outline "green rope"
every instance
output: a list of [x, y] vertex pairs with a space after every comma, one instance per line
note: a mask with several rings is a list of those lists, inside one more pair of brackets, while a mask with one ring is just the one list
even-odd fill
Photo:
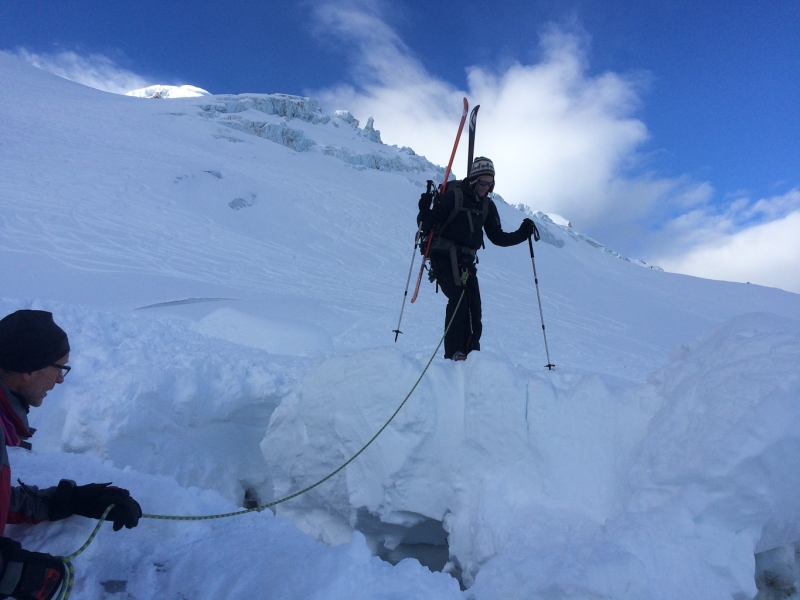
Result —
[[[397, 415], [418, 386], [430, 366], [443, 342], [456, 316], [461, 303], [465, 294], [465, 289], [461, 295], [451, 318], [440, 341], [419, 377], [398, 407], [387, 421], [363, 447], [337, 469], [315, 483], [295, 493], [269, 503], [252, 508], [228, 513], [204, 516], [174, 516], [143, 514], [142, 518], [162, 520], [195, 521], [224, 518], [263, 510], [295, 498], [319, 486], [343, 470], [368, 448], [387, 427]], [[74, 569], [70, 561], [80, 555], [92, 543], [104, 521], [114, 505], [110, 504], [106, 509], [88, 539], [78, 550], [67, 556], [61, 558], [67, 568], [66, 579], [56, 600], [69, 600], [74, 582]], [[462, 282], [465, 283], [466, 273], [462, 277]]]
[[[194, 521], [224, 518], [254, 512], [259, 512], [297, 497], [317, 487], [330, 479], [344, 469], [372, 444], [375, 440], [388, 426], [399, 412], [418, 386], [435, 357], [445, 338], [455, 318], [466, 291], [462, 292], [452, 316], [441, 339], [418, 379], [398, 407], [387, 421], [363, 447], [337, 469], [315, 483], [299, 491], [272, 502], [248, 509], [228, 513], [204, 516], [171, 516], [147, 514], [143, 514], [142, 518], [166, 520], [181, 520]], [[466, 278], [462, 276], [462, 280]]]
[[74, 581], [74, 569], [70, 561], [85, 551], [95, 538], [107, 516], [114, 506], [114, 504], [110, 504], [106, 509], [102, 515], [88, 539], [78, 550], [67, 556], [63, 557], [59, 557], [64, 562], [66, 569], [66, 577], [59, 594], [56, 600], [66, 600], [70, 597]]

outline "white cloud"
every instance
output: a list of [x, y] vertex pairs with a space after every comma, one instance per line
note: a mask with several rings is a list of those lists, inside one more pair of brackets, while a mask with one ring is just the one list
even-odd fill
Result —
[[[445, 164], [450, 154], [464, 95], [474, 104], [481, 104], [475, 153], [493, 158], [497, 171], [497, 191], [512, 203], [524, 202], [536, 210], [564, 215], [579, 229], [619, 251], [675, 271], [712, 278], [755, 282], [800, 291], [800, 253], [797, 240], [800, 191], [754, 202], [742, 196], [720, 204], [712, 184], [685, 177], [665, 178], [644, 172], [640, 147], [649, 138], [646, 126], [636, 115], [645, 78], [614, 73], [589, 74], [586, 39], [551, 27], [539, 36], [540, 59], [534, 64], [514, 64], [497, 73], [483, 66], [467, 67], [467, 90], [462, 90], [430, 74], [382, 16], [378, 0], [322, 1], [315, 10], [319, 31], [356, 50], [348, 58], [353, 61], [353, 84], [314, 92], [327, 110], [348, 109], [362, 121], [372, 115], [385, 143], [408, 145], [438, 164]], [[453, 167], [457, 176], [464, 176], [466, 165], [466, 144], [462, 142]]]
[[33, 53], [25, 49], [17, 49], [18, 57], [34, 66], [69, 80], [97, 89], [118, 94], [124, 94], [128, 91], [145, 87], [151, 83], [140, 76], [118, 66], [112, 59], [100, 54], [91, 54], [87, 56], [82, 56], [74, 52], [66, 51], [52, 54], [42, 53]]
[[785, 194], [752, 202], [746, 198], [739, 198], [730, 204], [720, 214], [707, 208], [700, 208], [684, 214], [670, 222], [663, 232], [671, 241], [670, 248], [652, 261], [666, 270], [708, 278], [760, 284], [800, 293], [800, 193], [800, 189], [794, 189]]
[[[710, 186], [682, 179], [666, 179], [647, 175], [631, 176], [630, 167], [638, 162], [637, 150], [649, 137], [644, 123], [635, 117], [643, 79], [611, 73], [589, 76], [583, 38], [552, 28], [540, 35], [541, 60], [534, 65], [514, 64], [498, 74], [478, 65], [467, 68], [468, 90], [461, 90], [431, 75], [392, 29], [386, 25], [374, 4], [352, 2], [345, 4], [322, 3], [315, 11], [321, 30], [355, 46], [354, 85], [313, 92], [328, 110], [346, 108], [363, 120], [372, 115], [384, 141], [409, 146], [438, 164], [445, 164], [450, 154], [460, 112], [462, 96], [481, 105], [475, 153], [493, 158], [497, 170], [498, 192], [513, 203], [523, 202], [538, 210], [565, 215], [578, 227], [609, 244], [628, 246], [635, 237], [635, 232], [668, 203], [691, 203], [691, 197], [708, 198]], [[454, 165], [455, 174], [462, 177], [466, 169], [466, 143], [462, 143]]]

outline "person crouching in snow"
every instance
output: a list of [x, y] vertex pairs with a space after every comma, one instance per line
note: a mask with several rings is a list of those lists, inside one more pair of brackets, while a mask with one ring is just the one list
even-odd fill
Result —
[[[105, 519], [112, 522], [115, 531], [136, 526], [142, 514], [140, 506], [125, 489], [110, 487], [110, 483], [96, 483], [80, 486], [73, 481], [62, 479], [57, 486], [43, 489], [28, 485], [12, 486], [10, 465], [7, 447], [21, 446], [30, 449], [29, 439], [35, 431], [28, 424], [27, 415], [31, 407], [39, 408], [50, 390], [63, 382], [71, 367], [67, 366], [70, 350], [67, 334], [55, 323], [50, 312], [36, 310], [18, 310], [0, 320], [0, 457], [0, 536], [6, 524], [29, 523], [60, 520], [73, 515], [99, 519], [110, 504], [115, 504]], [[66, 575], [65, 564], [60, 558], [47, 554], [23, 550], [20, 543], [6, 537], [0, 537], [0, 598], [50, 600], [58, 591]]]

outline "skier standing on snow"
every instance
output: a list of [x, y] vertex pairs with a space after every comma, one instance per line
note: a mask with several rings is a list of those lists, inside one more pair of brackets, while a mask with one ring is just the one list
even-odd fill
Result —
[[[47, 393], [63, 381], [70, 369], [67, 365], [70, 349], [67, 335], [53, 320], [51, 313], [37, 310], [19, 310], [0, 320], [0, 476], [0, 536], [7, 523], [36, 523], [47, 520], [56, 521], [74, 515], [99, 519], [110, 504], [115, 505], [106, 518], [114, 524], [113, 530], [135, 527], [142, 514], [140, 506], [125, 489], [110, 487], [108, 483], [77, 486], [72, 480], [61, 480], [58, 486], [42, 489], [24, 484], [12, 487], [7, 447], [19, 446], [30, 449], [30, 444], [26, 441], [35, 432], [28, 424], [27, 415], [30, 407], [40, 407]], [[66, 575], [66, 566], [60, 558], [47, 554], [23, 550], [19, 543], [7, 537], [0, 537], [0, 598], [50, 600], [57, 592]]]
[[487, 195], [494, 190], [495, 172], [492, 161], [484, 157], [477, 157], [473, 162], [468, 179], [450, 183], [436, 205], [431, 209], [432, 195], [426, 193], [421, 195], [417, 220], [424, 233], [434, 229], [430, 251], [431, 271], [448, 300], [446, 309], [445, 328], [450, 321], [464, 289], [465, 294], [444, 341], [446, 359], [464, 360], [470, 351], [479, 349], [482, 330], [481, 297], [476, 273], [477, 250], [483, 246], [483, 231], [493, 244], [504, 247], [520, 244], [532, 235], [535, 228], [534, 222], [526, 217], [516, 232], [503, 232], [496, 205]]

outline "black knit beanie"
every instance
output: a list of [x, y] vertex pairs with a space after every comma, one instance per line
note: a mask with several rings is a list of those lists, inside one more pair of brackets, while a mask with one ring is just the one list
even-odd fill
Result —
[[0, 368], [19, 373], [28, 373], [47, 367], [70, 351], [67, 334], [55, 323], [50, 312], [35, 310], [19, 310], [0, 319]]

